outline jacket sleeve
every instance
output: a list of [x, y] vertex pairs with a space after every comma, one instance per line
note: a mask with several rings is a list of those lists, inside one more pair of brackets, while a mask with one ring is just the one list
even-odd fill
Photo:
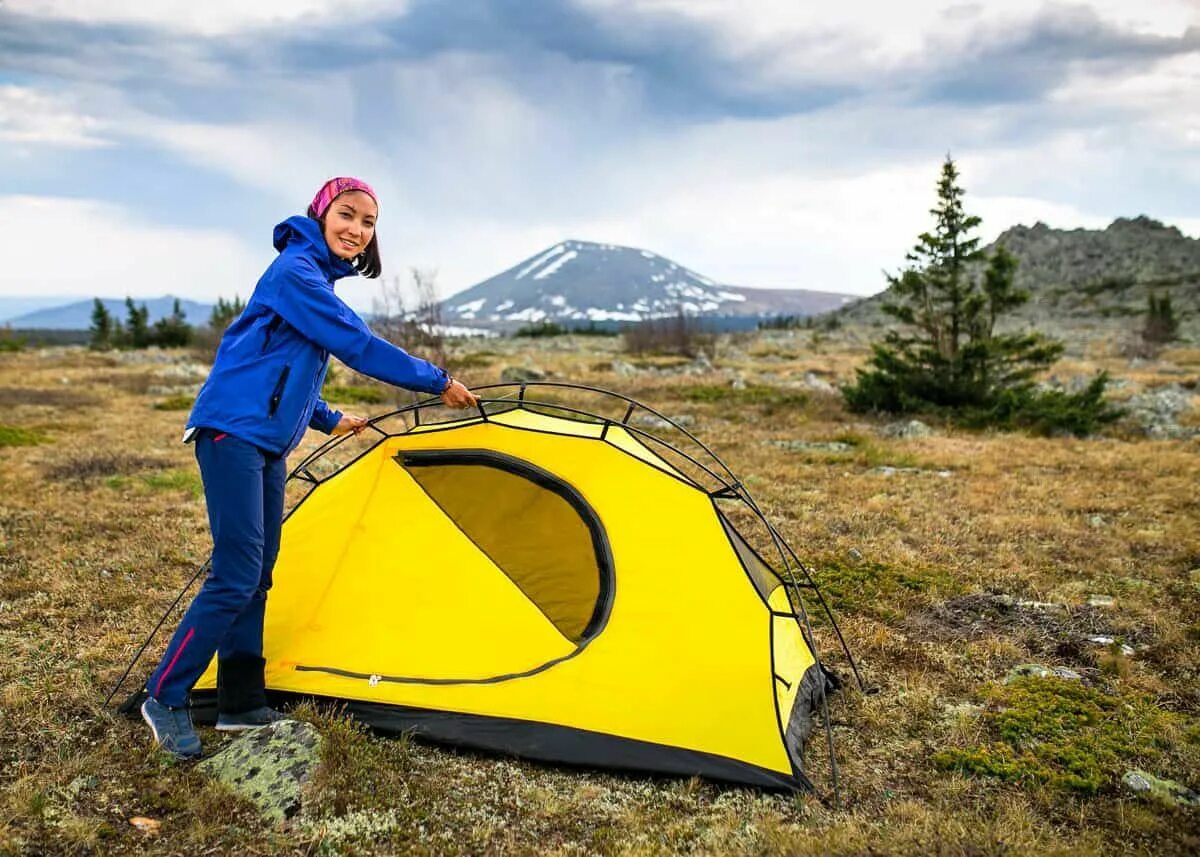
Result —
[[356, 371], [390, 384], [436, 395], [446, 388], [449, 377], [446, 371], [425, 360], [412, 355], [372, 333], [363, 321], [337, 296], [325, 279], [309, 260], [299, 257], [284, 266], [277, 279], [276, 286], [263, 301], [302, 335], [325, 349]]
[[340, 421], [343, 415], [341, 411], [332, 410], [324, 400], [318, 398], [316, 405], [309, 423], [309, 427], [316, 429], [326, 434], [330, 434]]

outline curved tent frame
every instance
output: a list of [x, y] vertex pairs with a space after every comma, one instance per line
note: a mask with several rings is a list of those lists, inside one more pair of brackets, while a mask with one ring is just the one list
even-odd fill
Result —
[[[455, 413], [451, 417], [427, 420], [428, 412], [438, 409], [446, 410], [439, 397], [428, 397], [368, 419], [367, 428], [381, 435], [379, 440], [321, 477], [311, 472], [316, 464], [353, 437], [349, 434], [332, 437], [307, 455], [288, 473], [287, 483], [297, 480], [309, 483], [308, 491], [286, 512], [285, 521], [301, 505], [314, 488], [370, 452], [384, 439], [403, 434], [420, 427], [427, 431], [433, 426], [452, 428], [457, 424], [479, 420], [486, 422], [501, 413], [520, 408], [557, 412], [565, 418], [601, 424], [599, 439], [605, 441], [610, 428], [618, 425], [655, 455], [662, 452], [686, 462], [711, 481], [709, 487], [684, 472], [685, 480], [714, 499], [739, 501], [764, 528], [779, 559], [779, 570], [772, 569], [783, 585], [794, 608], [790, 615], [796, 621], [820, 671], [835, 689], [839, 684], [820, 659], [802, 590], [812, 591], [828, 620], [849, 663], [859, 689], [864, 690], [861, 674], [830, 608], [816, 584], [812, 574], [764, 513], [745, 485], [716, 453], [678, 422], [631, 397], [599, 387], [566, 382], [532, 381], [491, 384], [472, 388], [478, 395], [477, 412], [465, 418]], [[556, 389], [594, 395], [624, 408], [623, 416], [616, 419], [560, 402], [535, 399], [528, 395], [531, 389], [552, 391]], [[149, 635], [106, 700], [110, 703], [164, 622], [186, 593], [210, 566], [207, 560], [189, 581]], [[700, 457], [630, 422], [639, 409], [681, 435], [697, 449]], [[838, 791], [838, 768], [834, 751], [827, 692], [819, 694], [834, 796]], [[381, 424], [398, 419], [404, 421], [403, 431], [386, 431]], [[121, 709], [133, 706], [134, 694]]]

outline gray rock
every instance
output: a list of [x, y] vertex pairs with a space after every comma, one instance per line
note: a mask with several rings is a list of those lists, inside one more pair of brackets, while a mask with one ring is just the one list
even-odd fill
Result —
[[632, 418], [631, 422], [638, 427], [660, 430], [670, 429], [672, 427], [670, 422], [662, 418], [652, 414], [638, 414]]
[[1200, 806], [1200, 794], [1193, 790], [1174, 781], [1155, 776], [1145, 771], [1135, 769], [1126, 772], [1122, 779], [1123, 786], [1140, 797], [1173, 807], [1193, 807]]
[[1200, 568], [1193, 568], [1188, 573], [1189, 579], [1193, 587], [1200, 589]]
[[1100, 594], [1091, 594], [1088, 599], [1087, 604], [1092, 607], [1103, 607], [1105, 608], [1114, 606], [1115, 601], [1112, 596]]
[[814, 373], [810, 371], [805, 373], [803, 383], [804, 387], [815, 392], [830, 394], [837, 394], [838, 390], [834, 385], [823, 379]]
[[735, 377], [731, 382], [732, 389], [738, 390], [742, 390], [746, 389], [746, 383], [744, 379], [740, 377]]
[[1088, 525], [1094, 529], [1098, 529], [1106, 526], [1106, 521], [1104, 517], [1098, 514], [1094, 514], [1088, 517]]
[[639, 369], [631, 363], [618, 359], [614, 359], [611, 365], [611, 369], [613, 373], [621, 377], [631, 377], [639, 374]]
[[641, 413], [634, 416], [631, 421], [634, 425], [644, 428], [663, 430], [673, 428], [674, 426], [689, 427], [695, 425], [695, 419], [692, 415], [684, 414], [670, 417], [665, 419], [653, 414]]
[[942, 478], [948, 478], [952, 476], [953, 472], [949, 470], [929, 470], [921, 468], [911, 467], [895, 467], [886, 465], [873, 468], [873, 471], [885, 476], [906, 475], [932, 474]]
[[1016, 665], [1007, 673], [1004, 683], [1011, 684], [1020, 679], [1031, 677], [1041, 678], [1054, 677], [1066, 680], [1078, 681], [1083, 678], [1079, 673], [1064, 667], [1049, 667], [1034, 663]]
[[778, 440], [771, 440], [768, 444], [790, 451], [839, 453], [848, 452], [854, 448], [851, 444], [843, 442], [833, 441]]
[[861, 563], [864, 559], [864, 555], [856, 548], [852, 547], [847, 551], [847, 555], [850, 560], [855, 563]]
[[189, 381], [202, 381], [208, 377], [210, 366], [194, 362], [174, 363], [156, 371], [158, 377], [184, 382]]
[[256, 805], [265, 817], [280, 823], [295, 816], [301, 807], [302, 789], [319, 763], [320, 734], [310, 723], [293, 720], [284, 720], [270, 726], [248, 732], [197, 766], [199, 770], [221, 782]]
[[891, 423], [881, 428], [879, 432], [881, 436], [900, 439], [922, 438], [931, 436], [935, 433], [928, 425], [918, 420], [914, 419], [907, 421], [902, 421]]
[[1143, 430], [1149, 437], [1160, 439], [1173, 439], [1194, 437], [1198, 433], [1196, 429], [1179, 425], [1178, 419], [1192, 408], [1192, 398], [1191, 393], [1178, 384], [1171, 384], [1130, 397], [1126, 405], [1130, 416]]
[[[1112, 636], [1104, 635], [1088, 635], [1087, 641], [1097, 645], [1109, 647], [1113, 646], [1117, 643]], [[1122, 642], [1119, 646], [1121, 654], [1127, 657], [1131, 656], [1135, 653], [1135, 649], [1131, 646]]]
[[547, 379], [547, 373], [541, 369], [531, 366], [510, 366], [502, 368], [501, 377], [501, 381], [505, 383], [516, 383], [540, 381]]

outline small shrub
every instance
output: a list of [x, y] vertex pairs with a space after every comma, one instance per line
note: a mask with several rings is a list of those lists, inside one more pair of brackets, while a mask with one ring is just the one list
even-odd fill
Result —
[[94, 478], [123, 476], [150, 469], [162, 469], [170, 466], [172, 462], [163, 458], [116, 452], [98, 452], [92, 454], [76, 456], [61, 460], [47, 468], [45, 472], [47, 478], [58, 481], [74, 481], [82, 483]]
[[26, 345], [26, 340], [15, 335], [9, 327], [0, 328], [0, 353], [22, 351]]
[[181, 411], [190, 410], [194, 403], [194, 397], [185, 395], [176, 395], [156, 402], [152, 405], [155, 410], [166, 411]]
[[322, 391], [322, 396], [326, 401], [351, 404], [380, 404], [386, 401], [386, 396], [383, 390], [376, 387], [349, 385], [326, 385]]
[[37, 431], [14, 426], [0, 425], [0, 447], [32, 446], [47, 442], [49, 438], [45, 435]]

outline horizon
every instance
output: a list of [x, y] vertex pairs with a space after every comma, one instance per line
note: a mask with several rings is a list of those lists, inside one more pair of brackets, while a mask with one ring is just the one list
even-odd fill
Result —
[[[1017, 0], [1002, 7], [924, 0], [897, 8], [862, 2], [814, 11], [780, 0], [745, 8], [723, 0], [533, 0], [529, 3], [421, 0], [346, 15], [330, 0], [266, 0], [255, 5], [140, 4], [127, 0], [9, 0], [0, 9], [0, 167], [6, 174], [0, 228], [22, 237], [0, 278], [0, 300], [36, 293], [147, 297], [169, 293], [205, 303], [249, 293], [274, 254], [269, 239], [274, 224], [299, 211], [328, 175], [360, 174], [381, 192], [380, 242], [388, 275], [436, 268], [441, 297], [450, 297], [562, 240], [583, 240], [648, 249], [724, 284], [763, 289], [799, 288], [864, 296], [880, 292], [928, 221], [941, 161], [949, 152], [960, 166], [968, 211], [982, 216], [985, 243], [1012, 226], [1041, 221], [1056, 229], [1103, 228], [1116, 218], [1146, 215], [1200, 238], [1200, 104], [1200, 8], [1184, 0], [1053, 2]], [[349, 281], [338, 290], [355, 309], [368, 309], [379, 285]]]

